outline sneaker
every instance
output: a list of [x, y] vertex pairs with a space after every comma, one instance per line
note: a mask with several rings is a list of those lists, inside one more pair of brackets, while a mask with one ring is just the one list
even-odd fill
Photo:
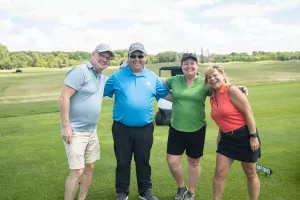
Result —
[[123, 193], [117, 193], [117, 200], [128, 200], [128, 194], [126, 193], [121, 192]]
[[184, 187], [180, 188], [177, 189], [177, 192], [175, 197], [174, 200], [183, 200], [185, 196], [188, 191], [188, 189], [186, 185]]
[[139, 199], [142, 200], [158, 200], [158, 198], [154, 196], [151, 189], [147, 190], [143, 195], [139, 195]]
[[194, 197], [195, 195], [189, 191], [188, 191], [186, 196], [185, 196], [184, 200], [194, 200]]

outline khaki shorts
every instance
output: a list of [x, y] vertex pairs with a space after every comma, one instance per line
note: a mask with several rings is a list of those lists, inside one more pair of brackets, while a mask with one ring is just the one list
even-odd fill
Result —
[[100, 146], [98, 138], [97, 133], [96, 131], [92, 132], [79, 132], [73, 131], [73, 134], [72, 139], [70, 144], [67, 144], [64, 140], [64, 143], [68, 160], [69, 168], [72, 169], [81, 169], [85, 167], [85, 164], [92, 163], [96, 162], [95, 161], [100, 159]]

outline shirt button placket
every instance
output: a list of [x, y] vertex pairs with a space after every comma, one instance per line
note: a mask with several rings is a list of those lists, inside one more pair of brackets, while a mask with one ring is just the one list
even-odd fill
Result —
[[139, 77], [135, 76], [135, 86], [137, 86], [138, 82], [138, 78]]

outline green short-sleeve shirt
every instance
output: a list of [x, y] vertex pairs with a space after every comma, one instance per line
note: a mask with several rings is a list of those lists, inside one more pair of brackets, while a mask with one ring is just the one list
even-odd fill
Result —
[[189, 132], [193, 132], [198, 130], [203, 127], [206, 123], [205, 116], [205, 103], [206, 97], [210, 95], [211, 92], [204, 85], [203, 79], [198, 75], [190, 87], [186, 86], [185, 78], [182, 74], [166, 79], [166, 84], [169, 89], [172, 90], [173, 101], [172, 108], [172, 114], [171, 123], [172, 127], [179, 131]]

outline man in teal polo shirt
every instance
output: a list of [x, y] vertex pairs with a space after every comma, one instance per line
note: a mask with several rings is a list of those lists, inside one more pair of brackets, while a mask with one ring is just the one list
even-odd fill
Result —
[[108, 77], [104, 76], [101, 72], [109, 65], [111, 58], [115, 56], [110, 47], [106, 44], [99, 44], [93, 52], [90, 61], [84, 64], [72, 68], [67, 74], [59, 100], [60, 104], [61, 126], [62, 134], [68, 159], [69, 167], [71, 171], [66, 181], [65, 188], [65, 200], [73, 200], [77, 189], [78, 184], [80, 181], [80, 189], [79, 200], [85, 200], [87, 195], [88, 190], [92, 182], [92, 174], [95, 161], [100, 159], [100, 147], [97, 135], [97, 123], [100, 115], [103, 96], [104, 87]]
[[139, 199], [144, 200], [158, 200], [152, 193], [151, 172], [151, 168], [149, 163], [151, 150], [153, 142], [153, 135], [154, 127], [152, 122], [154, 110], [153, 107], [153, 100], [165, 97], [169, 94], [169, 89], [166, 88], [157, 75], [145, 67], [146, 57], [146, 52], [142, 43], [132, 43], [129, 49], [128, 56], [128, 61], [129, 65], [115, 72], [107, 81], [104, 91], [104, 95], [110, 97], [115, 96], [113, 112], [113, 121], [112, 129], [115, 155], [117, 160], [116, 175], [116, 181], [115, 185], [118, 200], [128, 200], [130, 180], [130, 173], [132, 154], [134, 154], [134, 158], [136, 165], [136, 172], [138, 185]]

